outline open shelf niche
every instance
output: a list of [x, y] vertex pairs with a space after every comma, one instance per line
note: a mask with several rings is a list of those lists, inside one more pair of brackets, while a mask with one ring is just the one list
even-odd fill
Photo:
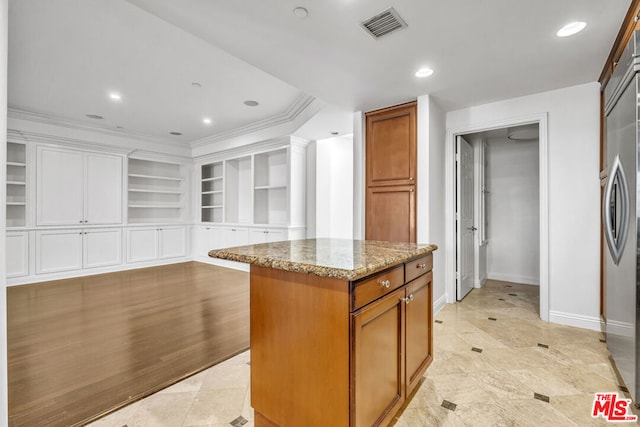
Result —
[[129, 158], [128, 171], [128, 223], [152, 223], [179, 222], [183, 219], [185, 207], [184, 168], [182, 164], [134, 158]]
[[7, 142], [7, 156], [6, 167], [7, 171], [6, 184], [6, 225], [9, 227], [22, 227], [26, 225], [26, 206], [27, 202], [26, 173], [27, 162], [26, 149], [26, 144], [17, 142]]

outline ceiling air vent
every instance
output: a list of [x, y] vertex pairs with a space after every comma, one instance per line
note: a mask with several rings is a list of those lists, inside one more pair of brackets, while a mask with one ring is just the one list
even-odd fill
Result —
[[370, 35], [376, 39], [402, 28], [408, 27], [404, 20], [400, 17], [393, 7], [390, 7], [375, 16], [364, 21], [361, 25]]

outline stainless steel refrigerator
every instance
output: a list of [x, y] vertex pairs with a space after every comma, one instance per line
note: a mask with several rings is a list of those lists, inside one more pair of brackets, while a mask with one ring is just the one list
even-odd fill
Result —
[[608, 175], [603, 198], [603, 227], [607, 246], [605, 260], [606, 283], [605, 292], [605, 329], [607, 344], [618, 370], [635, 402], [640, 398], [639, 334], [640, 296], [640, 275], [638, 271], [640, 264], [640, 226], [640, 181], [638, 177], [640, 170], [639, 108], [640, 104], [640, 33], [635, 31], [604, 91], [606, 122], [606, 150]]

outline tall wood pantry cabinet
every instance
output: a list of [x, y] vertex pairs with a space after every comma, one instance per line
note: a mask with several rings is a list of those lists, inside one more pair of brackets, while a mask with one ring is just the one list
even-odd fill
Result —
[[376, 240], [416, 242], [416, 186], [417, 164], [417, 126], [416, 122], [417, 108], [416, 101], [366, 113], [366, 208], [365, 239]]

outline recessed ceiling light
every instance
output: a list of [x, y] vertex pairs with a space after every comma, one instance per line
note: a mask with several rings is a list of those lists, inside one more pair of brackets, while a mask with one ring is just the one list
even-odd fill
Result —
[[308, 15], [308, 11], [306, 8], [302, 7], [297, 7], [293, 9], [293, 14], [298, 18], [303, 19], [307, 17]]
[[119, 101], [121, 100], [121, 96], [120, 94], [115, 92], [111, 92], [110, 94], [109, 92], [109, 98], [114, 101]]
[[581, 21], [572, 22], [567, 24], [557, 31], [556, 35], [559, 37], [567, 37], [575, 34], [581, 31], [586, 27], [586, 23]]
[[93, 114], [86, 114], [86, 117], [98, 120], [104, 119], [104, 117], [99, 115]]
[[210, 118], [204, 117], [206, 118], [202, 118], [204, 119], [202, 120], [204, 124], [208, 124], [207, 125], [212, 123], [212, 120]]
[[254, 107], [259, 105], [260, 104], [256, 101], [252, 100], [247, 100], [243, 103], [247, 106], [249, 106]]
[[429, 68], [420, 68], [415, 74], [416, 77], [422, 78], [430, 76], [434, 73], [434, 70]]
[[171, 135], [177, 136], [181, 136], [183, 134], [179, 132], [170, 132]]

